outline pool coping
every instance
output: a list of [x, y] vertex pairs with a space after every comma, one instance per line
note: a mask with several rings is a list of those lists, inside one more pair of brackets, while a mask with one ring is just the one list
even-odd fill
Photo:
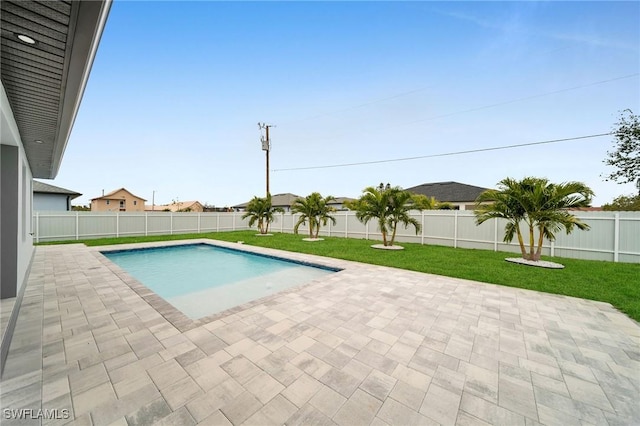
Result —
[[305, 254], [301, 254], [280, 250], [247, 245], [211, 239], [201, 238], [203, 239], [191, 239], [98, 246], [89, 247], [90, 252], [101, 264], [112, 272], [176, 328], [182, 332], [190, 330], [219, 319], [251, 308], [261, 304], [268, 304], [269, 301], [318, 283], [328, 277], [316, 278], [306, 283], [298, 285], [277, 292], [195, 320], [190, 318], [181, 311], [106, 257], [102, 252], [132, 250], [187, 245], [205, 244], [294, 262], [306, 265], [312, 265], [333, 270], [338, 274], [346, 269], [346, 261]]

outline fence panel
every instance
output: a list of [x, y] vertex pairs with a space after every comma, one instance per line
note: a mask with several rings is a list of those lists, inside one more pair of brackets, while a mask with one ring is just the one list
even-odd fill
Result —
[[350, 238], [363, 239], [369, 238], [372, 239], [381, 239], [381, 235], [379, 235], [379, 231], [376, 231], [378, 234], [377, 238], [374, 234], [373, 238], [370, 231], [368, 230], [377, 228], [377, 224], [375, 220], [371, 221], [370, 228], [369, 228], [359, 221], [353, 212], [344, 212], [344, 214], [342, 217], [346, 219], [346, 223], [344, 229], [344, 235], [336, 234], [336, 236], [345, 236]]
[[424, 220], [423, 229], [421, 235], [424, 244], [433, 244], [453, 247], [454, 245], [455, 219], [453, 213], [449, 212], [436, 212], [426, 211], [424, 214]]
[[117, 231], [119, 236], [137, 236], [146, 234], [146, 216], [143, 214], [137, 214], [133, 215], [120, 215], [117, 221], [118, 231]]
[[61, 214], [52, 213], [38, 217], [37, 216], [35, 221], [36, 225], [35, 234], [36, 232], [36, 242], [41, 242], [61, 240], [71, 240], [76, 238], [76, 214]]
[[610, 261], [614, 260], [615, 236], [615, 219], [613, 215], [601, 216], [591, 214], [588, 212], [580, 214], [576, 216], [582, 221], [588, 224], [591, 229], [587, 232], [581, 231], [575, 228], [573, 232], [568, 235], [563, 231], [556, 233], [556, 240], [554, 244], [554, 254], [558, 256], [592, 260], [606, 260]]
[[198, 213], [185, 212], [182, 214], [176, 214], [172, 215], [173, 220], [172, 227], [172, 232], [176, 234], [191, 233], [198, 233]]
[[[396, 240], [400, 242], [421, 243], [422, 239], [421, 232], [416, 233], [416, 230], [413, 225], [409, 225], [409, 226], [405, 228], [404, 224], [400, 223], [397, 227]], [[412, 212], [408, 215], [414, 219], [420, 224], [422, 219], [422, 214], [419, 212]]]
[[[156, 235], [241, 230], [249, 229], [248, 220], [242, 218], [242, 213], [178, 213], [160, 212], [146, 213], [104, 212], [37, 212], [34, 217], [36, 242], [136, 235]], [[589, 232], [575, 230], [569, 235], [559, 231], [554, 242], [544, 241], [543, 255], [575, 258], [640, 263], [640, 212], [575, 212], [576, 216], [590, 226]], [[493, 218], [478, 226], [472, 211], [425, 211], [410, 213], [422, 226], [422, 230], [416, 235], [413, 227], [399, 226], [396, 238], [398, 242], [409, 242], [520, 253], [516, 238], [510, 243], [503, 243], [506, 220]], [[329, 223], [321, 228], [320, 235], [376, 240], [382, 239], [375, 219], [367, 225], [360, 222], [353, 211], [335, 212], [336, 224]], [[276, 215], [269, 231], [292, 233], [299, 215], [285, 213]], [[308, 224], [298, 228], [301, 235], [308, 236]], [[521, 224], [523, 234], [528, 242], [528, 230]]]
[[147, 215], [147, 235], [157, 235], [172, 234], [172, 215], [165, 213], [151, 213]]
[[463, 211], [457, 213], [455, 217], [457, 220], [455, 240], [456, 242], [456, 247], [477, 249], [494, 249], [496, 234], [495, 230], [496, 224], [496, 220], [489, 220], [480, 226], [476, 225], [475, 218], [472, 212]]
[[78, 229], [78, 233], [73, 239], [110, 237], [118, 235], [118, 222], [119, 218], [117, 214], [106, 214], [90, 215], [82, 213], [77, 215]]
[[630, 212], [619, 212], [619, 231], [618, 260], [622, 262], [638, 262], [638, 252], [640, 252], [640, 215], [634, 214]]

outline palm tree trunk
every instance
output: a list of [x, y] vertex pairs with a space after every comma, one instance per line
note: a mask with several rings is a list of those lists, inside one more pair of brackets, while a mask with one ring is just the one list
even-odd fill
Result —
[[534, 235], [534, 229], [533, 224], [529, 223], [529, 253], [528, 260], [535, 260], [534, 241], [535, 236]]
[[385, 224], [383, 220], [381, 219], [379, 219], [379, 225], [381, 232], [383, 240], [383, 245], [386, 246], [387, 246], [387, 232]]
[[544, 239], [544, 227], [540, 225], [539, 231], [539, 235], [537, 249], [535, 255], [535, 259], [533, 260], [537, 261], [540, 259], [541, 255], [542, 247]]
[[519, 244], [521, 250], [522, 258], [525, 259], [527, 258], [526, 251], [522, 234], [520, 229], [519, 224], [516, 224], [516, 231]]
[[395, 238], [396, 236], [397, 226], [397, 222], [394, 222], [392, 226], [393, 230], [391, 240], [389, 245], [392, 246], [394, 245]]

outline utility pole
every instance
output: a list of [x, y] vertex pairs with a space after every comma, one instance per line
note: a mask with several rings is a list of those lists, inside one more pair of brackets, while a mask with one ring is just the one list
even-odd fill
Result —
[[270, 146], [269, 129], [274, 126], [264, 123], [259, 122], [258, 125], [259, 129], [266, 129], [266, 138], [262, 136], [261, 137], [262, 150], [266, 152], [266, 196], [268, 197], [270, 193], [269, 184], [269, 158]]

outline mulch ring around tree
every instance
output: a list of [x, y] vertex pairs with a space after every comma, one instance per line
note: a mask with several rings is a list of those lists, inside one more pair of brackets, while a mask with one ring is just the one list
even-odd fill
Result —
[[541, 260], [535, 261], [525, 259], [521, 258], [505, 258], [505, 261], [520, 264], [530, 266], [546, 268], [551, 269], [563, 269], [564, 265], [553, 262]]
[[376, 249], [391, 250], [403, 250], [404, 248], [405, 247], [394, 245], [390, 246], [386, 246], [382, 244], [376, 244], [371, 246], [371, 247]]

